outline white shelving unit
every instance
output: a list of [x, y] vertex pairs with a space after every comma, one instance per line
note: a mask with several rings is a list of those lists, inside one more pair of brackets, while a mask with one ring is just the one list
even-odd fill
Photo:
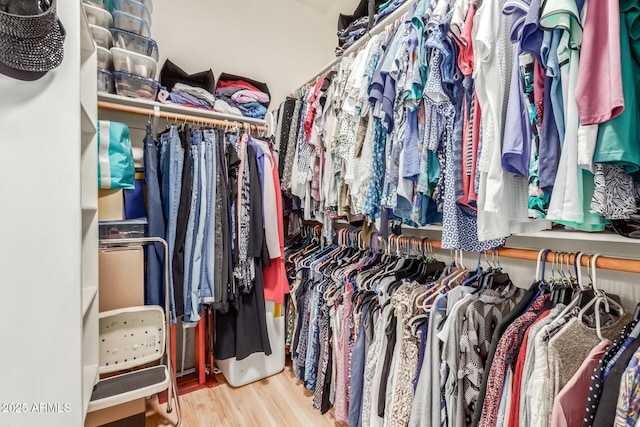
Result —
[[37, 81], [23, 82], [0, 75], [0, 158], [4, 159], [0, 174], [0, 195], [3, 201], [0, 211], [0, 223], [4, 224], [0, 254], [0, 282], [3, 294], [0, 305], [4, 320], [0, 327], [3, 349], [0, 355], [0, 402], [19, 404], [21, 412], [0, 413], [0, 426], [45, 425], [51, 427], [83, 426], [90, 395], [98, 373], [98, 232], [97, 209], [97, 137], [96, 51], [80, 0], [57, 2], [59, 17], [65, 28], [64, 59], [61, 65]]
[[99, 364], [98, 347], [99, 334], [98, 319], [99, 306], [98, 301], [98, 223], [97, 160], [97, 123], [98, 119], [97, 102], [97, 54], [84, 9], [80, 9], [80, 40], [81, 50], [80, 73], [81, 127], [80, 154], [81, 180], [80, 184], [82, 219], [81, 275], [82, 307], [82, 377], [82, 402], [83, 416], [86, 414], [94, 384], [99, 380], [98, 368]]
[[234, 122], [243, 123], [248, 123], [263, 126], [266, 124], [265, 120], [227, 114], [202, 109], [185, 107], [180, 105], [127, 97], [113, 94], [101, 93], [98, 96], [98, 101], [105, 102], [127, 106], [148, 109], [165, 112], [171, 114], [181, 114], [209, 119], [228, 120], [231, 126]]

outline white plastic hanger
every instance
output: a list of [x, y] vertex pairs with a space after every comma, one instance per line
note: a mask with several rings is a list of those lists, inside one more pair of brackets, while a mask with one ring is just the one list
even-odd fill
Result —
[[597, 288], [596, 263], [597, 259], [601, 254], [596, 254], [591, 260], [591, 270], [593, 283], [592, 284], [595, 295], [593, 299], [579, 312], [579, 320], [582, 321], [584, 315], [590, 307], [594, 305], [596, 326], [596, 333], [601, 340], [605, 340], [601, 332], [601, 322], [600, 309], [602, 304], [604, 304], [605, 312], [610, 313], [610, 305], [612, 305], [619, 310], [621, 316], [624, 312], [624, 308], [619, 304], [607, 296], [605, 292]]
[[535, 276], [536, 280], [540, 281], [541, 283], [544, 279], [544, 277], [541, 277], [542, 273], [542, 256], [546, 249], [542, 249], [541, 251], [540, 249], [537, 259], [536, 272]]

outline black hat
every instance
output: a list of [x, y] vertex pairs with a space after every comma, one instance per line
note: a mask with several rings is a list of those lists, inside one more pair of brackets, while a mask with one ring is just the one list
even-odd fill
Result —
[[63, 57], [63, 44], [65, 36], [65, 31], [56, 14], [56, 0], [0, 0], [0, 73], [16, 79], [29, 81], [38, 79], [61, 64]]
[[629, 219], [623, 220], [612, 220], [612, 228], [619, 234], [623, 236], [631, 238], [640, 239], [640, 214], [632, 214]]

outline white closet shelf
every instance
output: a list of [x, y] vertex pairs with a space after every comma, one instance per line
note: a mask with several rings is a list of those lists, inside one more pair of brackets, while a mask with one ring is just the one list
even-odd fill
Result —
[[[558, 229], [546, 230], [533, 233], [523, 234], [514, 234], [508, 238], [546, 239], [553, 239], [569, 241], [581, 241], [609, 243], [636, 245], [640, 245], [640, 239], [633, 239], [622, 236], [610, 231], [594, 232], [573, 231]], [[402, 230], [409, 230], [430, 231], [441, 232], [444, 227], [440, 224], [435, 224], [419, 227], [414, 227], [402, 224]], [[335, 224], [350, 225], [346, 220], [341, 219], [333, 221]]]
[[592, 233], [579, 231], [557, 230], [545, 230], [539, 232], [524, 234], [515, 234], [511, 237], [523, 238], [546, 239], [556, 239], [572, 241], [582, 241], [624, 244], [640, 244], [640, 239], [634, 239], [625, 237], [609, 231], [597, 232]]
[[92, 303], [95, 299], [98, 293], [98, 286], [88, 286], [82, 288], [82, 314], [84, 318], [90, 307]]
[[175, 104], [169, 104], [146, 100], [126, 97], [112, 94], [98, 93], [98, 107], [103, 108], [104, 106], [100, 104], [101, 102], [133, 107], [142, 108], [151, 110], [149, 115], [153, 115], [154, 111], [161, 112], [168, 114], [178, 114], [191, 116], [200, 118], [227, 121], [233, 126], [233, 122], [254, 124], [260, 126], [266, 126], [265, 120], [227, 114], [200, 109], [186, 107]]

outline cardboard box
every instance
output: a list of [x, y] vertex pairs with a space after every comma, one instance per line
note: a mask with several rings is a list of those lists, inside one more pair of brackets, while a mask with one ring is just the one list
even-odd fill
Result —
[[139, 246], [104, 249], [99, 251], [99, 312], [132, 306], [144, 305], [144, 255], [143, 248]]
[[122, 220], [124, 219], [124, 199], [123, 190], [112, 190], [98, 189], [98, 211], [99, 221]]

